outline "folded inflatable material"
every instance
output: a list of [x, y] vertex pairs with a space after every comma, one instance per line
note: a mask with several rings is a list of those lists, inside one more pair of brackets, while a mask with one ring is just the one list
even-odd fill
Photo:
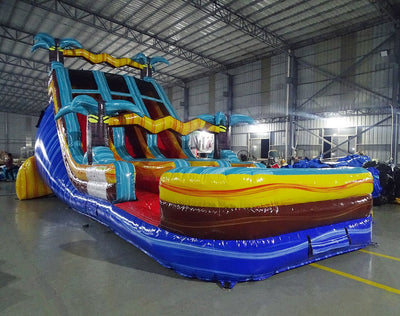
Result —
[[373, 178], [373, 187], [372, 196], [374, 199], [379, 197], [382, 191], [382, 188], [380, 184], [379, 176], [379, 172], [376, 168], [372, 167], [368, 167], [367, 170], [372, 174]]

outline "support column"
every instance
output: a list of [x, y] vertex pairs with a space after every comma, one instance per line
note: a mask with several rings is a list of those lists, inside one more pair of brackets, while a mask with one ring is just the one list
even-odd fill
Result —
[[398, 117], [399, 113], [399, 109], [393, 105], [392, 110], [392, 132], [391, 151], [391, 155], [393, 162], [393, 164], [397, 165], [398, 163], [398, 146], [399, 140], [398, 136], [399, 132], [399, 121]]
[[287, 162], [293, 155], [294, 148], [295, 142], [295, 130], [294, 123], [295, 119], [296, 103], [297, 81], [297, 61], [292, 51], [288, 51], [287, 67], [286, 98], [286, 115], [287, 119], [286, 124], [286, 135], [285, 158]]
[[230, 124], [230, 116], [232, 115], [233, 109], [233, 75], [228, 74], [227, 81], [228, 81], [227, 90], [227, 109], [228, 123], [228, 127], [226, 133], [224, 148], [227, 149], [231, 149], [231, 134], [232, 132]]
[[[357, 41], [357, 37], [356, 33], [352, 33], [341, 37], [340, 42], [341, 40], [340, 57], [341, 55], [340, 68], [340, 74], [344, 74], [342, 78], [347, 80], [354, 81], [354, 76], [356, 72], [357, 67], [354, 66], [357, 65], [357, 49], [356, 45]], [[353, 98], [354, 98], [353, 94], [354, 88], [348, 85], [344, 82], [340, 81], [340, 96], [339, 94], [340, 101], [340, 105], [336, 110], [341, 110], [344, 108], [348, 108], [354, 102]]]
[[5, 117], [5, 150], [6, 152], [10, 152], [9, 143], [10, 145], [9, 134], [9, 115], [6, 111], [6, 113], [4, 113]]
[[392, 96], [392, 129], [391, 152], [391, 157], [395, 165], [397, 165], [398, 161], [399, 133], [399, 120], [398, 116], [400, 112], [400, 103], [399, 105], [400, 97], [400, 82], [399, 84], [400, 76], [400, 35], [397, 29], [397, 31], [394, 40], [394, 55], [392, 61], [393, 65]]
[[[216, 115], [215, 100], [215, 74], [211, 74], [209, 77], [209, 87], [208, 91], [209, 101], [209, 106], [208, 113]], [[222, 138], [220, 134], [214, 134], [214, 148], [213, 155], [214, 159], [220, 159], [220, 138]]]
[[233, 110], [233, 75], [228, 74], [227, 81], [227, 113], [229, 117], [232, 114]]
[[184, 122], [187, 122], [189, 119], [189, 87], [185, 85], [184, 90], [183, 100], [184, 106]]
[[270, 104], [271, 96], [271, 57], [267, 57], [269, 58], [263, 58], [261, 61], [261, 103], [260, 114], [261, 116], [263, 112], [263, 108], [267, 108]]
[[172, 87], [167, 87], [165, 90], [167, 96], [170, 101], [171, 104], [174, 104], [173, 95], [173, 87], [171, 86]]
[[211, 74], [209, 77], [209, 109], [208, 113], [213, 114], [217, 113], [216, 112], [215, 105], [215, 74]]

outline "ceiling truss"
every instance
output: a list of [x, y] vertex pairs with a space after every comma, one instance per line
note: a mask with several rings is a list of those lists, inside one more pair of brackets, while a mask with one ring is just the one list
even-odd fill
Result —
[[[45, 92], [37, 95], [33, 93], [35, 88], [41, 89], [46, 87], [49, 68], [47, 60], [40, 60], [40, 54], [28, 55], [34, 36], [44, 29], [58, 29], [58, 33], [70, 38], [69, 31], [87, 29], [94, 37], [98, 37], [97, 43], [106, 40], [110, 47], [108, 53], [118, 52], [118, 44], [128, 45], [136, 52], [148, 50], [152, 55], [157, 54], [174, 61], [170, 67], [161, 67], [160, 71], [154, 74], [155, 78], [166, 86], [174, 86], [185, 87], [189, 81], [219, 72], [229, 74], [232, 68], [257, 60], [279, 54], [289, 55], [292, 50], [391, 21], [395, 27], [399, 28], [399, 0], [342, 0], [348, 2], [333, 9], [330, 0], [323, 0], [309, 5], [312, 1], [296, 0], [292, 3], [277, 1], [261, 6], [259, 2], [244, 3], [237, 0], [183, 0], [179, 1], [119, 0], [108, 2], [101, 0], [94, 1], [75, 0], [16, 0], [12, 2], [0, 2], [0, 82], [3, 84], [0, 97], [10, 105], [0, 109], [13, 112], [13, 101], [17, 110], [24, 106], [15, 98], [9, 95], [10, 91], [28, 98], [22, 91], [27, 90], [30, 98], [40, 98], [42, 105], [47, 97]], [[328, 72], [311, 63], [298, 59], [299, 63], [306, 67], [310, 67], [332, 79], [371, 93], [389, 102], [388, 97], [350, 81], [345, 77]], [[348, 7], [352, 14], [345, 23], [338, 23], [328, 14], [342, 17]], [[317, 34], [319, 14], [331, 20], [326, 23], [324, 31]], [[123, 68], [111, 70], [115, 73], [134, 73], [128, 69]], [[127, 11], [123, 18], [114, 18], [115, 14], [120, 10]], [[20, 12], [30, 22], [20, 21], [16, 15]], [[93, 40], [89, 50], [96, 50], [96, 44]], [[102, 65], [89, 66], [100, 71]], [[307, 19], [306, 15], [310, 10], [314, 10]], [[314, 34], [306, 39], [305, 34]], [[8, 8], [7, 15], [1, 16]], [[297, 19], [297, 14], [301, 14], [302, 18]]]

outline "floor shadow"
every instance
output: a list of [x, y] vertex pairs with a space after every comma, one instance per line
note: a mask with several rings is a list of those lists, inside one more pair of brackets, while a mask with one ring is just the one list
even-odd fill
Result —
[[[27, 297], [21, 290], [10, 287], [10, 283], [11, 284], [19, 279], [15, 276], [11, 274], [4, 272], [0, 270], [0, 290], [2, 290], [2, 294], [0, 296], [0, 312], [4, 311], [11, 306], [16, 304], [26, 299]], [[0, 266], [6, 262], [0, 259]]]
[[88, 218], [88, 224], [85, 224], [81, 227], [94, 239], [88, 240], [81, 240], [68, 243], [61, 245], [60, 248], [77, 256], [111, 263], [116, 265], [123, 266], [137, 270], [153, 273], [179, 279], [184, 279], [184, 278], [170, 269], [164, 267], [156, 261], [144, 253], [139, 249], [116, 235], [106, 227]]
[[[21, 223], [27, 222], [29, 225], [19, 225], [24, 227], [27, 226], [31, 227], [34, 223], [43, 222], [47, 224], [41, 229], [45, 229], [49, 224], [52, 228], [51, 232], [56, 232], [62, 230], [67, 233], [71, 230], [80, 230], [89, 235], [83, 240], [77, 240], [59, 245], [62, 250], [80, 257], [107, 262], [117, 265], [170, 277], [177, 279], [188, 279], [181, 276], [171, 269], [166, 268], [136, 247], [115, 234], [105, 226], [98, 222], [74, 210], [53, 196], [35, 200], [33, 209], [32, 201], [18, 201], [16, 209], [16, 222]], [[197, 279], [190, 279], [194, 281]]]
[[[14, 282], [17, 278], [14, 276], [10, 274], [4, 272], [0, 270], [0, 288], [6, 287], [7, 286], [11, 283]], [[1, 261], [0, 263], [1, 265]]]
[[0, 181], [0, 196], [15, 196], [16, 198], [15, 183], [14, 181], [7, 182], [9, 181]]
[[47, 228], [49, 224], [52, 228], [51, 231], [55, 233], [62, 230], [67, 233], [70, 230], [82, 230], [91, 237], [87, 240], [79, 240], [64, 244], [60, 246], [61, 249], [78, 256], [89, 258], [96, 260], [105, 261], [115, 264], [153, 273], [161, 274], [167, 276], [177, 278], [182, 278], [173, 271], [164, 267], [137, 248], [112, 232], [105, 226], [80, 213], [75, 211], [55, 197], [46, 197], [32, 201], [17, 201], [15, 220], [21, 230], [26, 232], [30, 227], [35, 227], [39, 226], [41, 222], [47, 224], [41, 226], [43, 230]]

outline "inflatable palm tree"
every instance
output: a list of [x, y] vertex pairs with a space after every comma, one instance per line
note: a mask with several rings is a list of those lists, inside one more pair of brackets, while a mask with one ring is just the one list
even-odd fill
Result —
[[121, 112], [126, 110], [134, 113], [142, 117], [144, 114], [139, 107], [126, 100], [115, 100], [104, 102], [98, 102], [93, 98], [87, 95], [79, 95], [73, 99], [71, 103], [64, 106], [59, 110], [55, 117], [56, 120], [69, 113], [78, 113], [87, 116], [88, 131], [87, 136], [87, 154], [88, 164], [92, 164], [93, 158], [92, 152], [95, 147], [108, 147], [108, 132], [107, 125], [109, 117], [117, 115]]
[[141, 78], [146, 77], [152, 77], [152, 71], [156, 72], [156, 69], [154, 65], [158, 63], [164, 63], [169, 66], [169, 62], [163, 57], [156, 56], [154, 57], [150, 57], [146, 56], [142, 53], [138, 53], [132, 60], [133, 60], [143, 65], [147, 65], [142, 70], [141, 74]]
[[64, 61], [64, 57], [62, 53], [63, 49], [67, 49], [82, 48], [82, 46], [77, 40], [70, 38], [66, 38], [62, 39], [54, 38], [46, 33], [38, 33], [34, 38], [34, 44], [32, 48], [32, 52], [34, 52], [40, 48], [44, 49], [49, 50], [49, 62], [57, 61], [63, 63]]

